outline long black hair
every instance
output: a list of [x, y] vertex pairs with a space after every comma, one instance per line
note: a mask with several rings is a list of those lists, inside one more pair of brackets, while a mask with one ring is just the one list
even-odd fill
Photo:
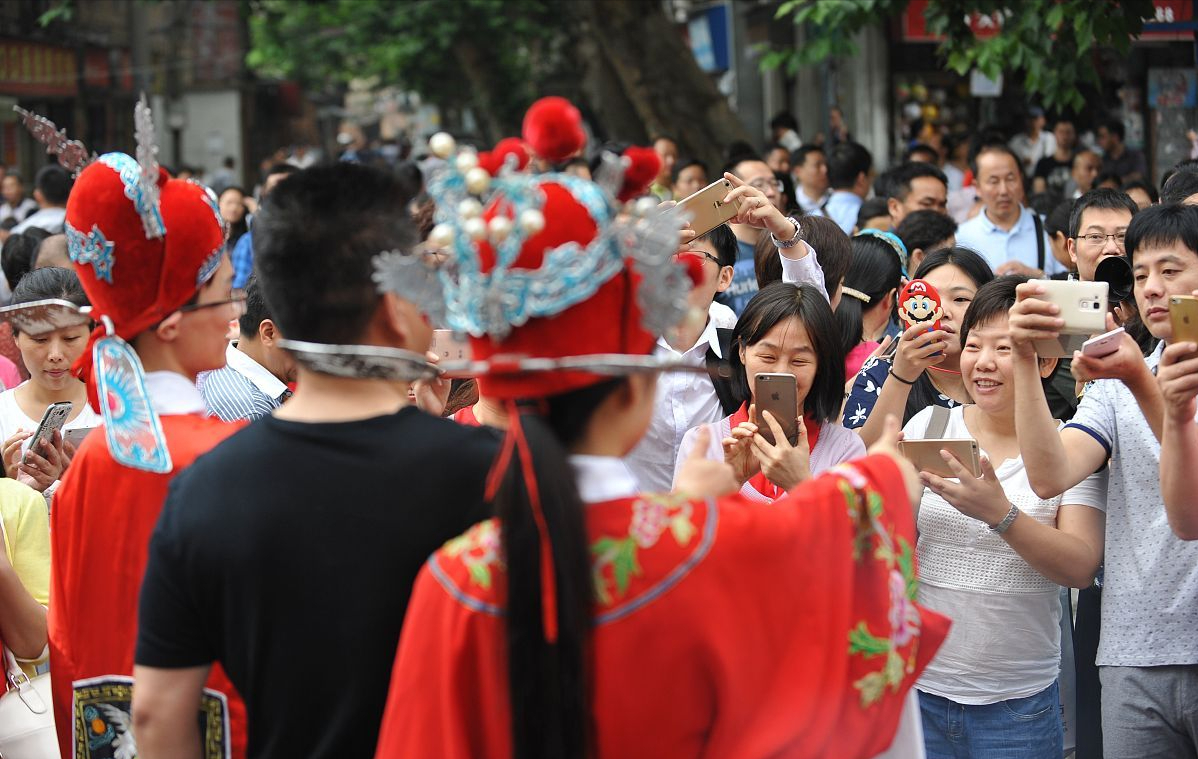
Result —
[[[914, 279], [924, 278], [933, 271], [947, 265], [956, 266], [968, 276], [979, 289], [994, 279], [995, 275], [986, 261], [977, 253], [966, 248], [955, 247], [934, 251], [926, 256], [915, 273]], [[925, 370], [915, 381], [909, 393], [904, 411], [903, 420], [904, 425], [918, 412], [934, 404], [939, 394]]]
[[839, 416], [845, 384], [845, 352], [839, 339], [834, 317], [826, 298], [812, 285], [774, 282], [761, 289], [747, 304], [732, 333], [729, 359], [733, 395], [743, 404], [751, 399], [751, 384], [739, 352], [762, 340], [767, 332], [784, 319], [794, 317], [802, 322], [813, 347], [818, 363], [814, 381], [804, 401], [804, 412], [821, 422], [835, 421]]
[[539, 534], [519, 461], [513, 460], [494, 499], [495, 513], [501, 520], [509, 587], [506, 620], [508, 671], [514, 759], [582, 759], [591, 754], [591, 718], [585, 650], [591, 625], [593, 589], [583, 506], [567, 455], [568, 448], [581, 439], [595, 411], [612, 393], [628, 385], [625, 378], [607, 381], [544, 399], [541, 415], [521, 414], [517, 423], [529, 446], [541, 510], [551, 542], [556, 590], [558, 640], [552, 645], [544, 638], [542, 623], [542, 587]]
[[882, 302], [886, 295], [902, 286], [902, 265], [892, 245], [874, 235], [859, 235], [851, 238], [852, 260], [844, 279], [844, 287], [852, 288], [869, 298], [868, 302], [855, 295], [844, 292], [835, 312], [841, 342], [846, 353], [863, 341], [863, 313]]

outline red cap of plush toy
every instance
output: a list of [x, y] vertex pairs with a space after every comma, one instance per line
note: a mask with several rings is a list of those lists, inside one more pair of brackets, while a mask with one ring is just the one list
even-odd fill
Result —
[[532, 149], [536, 155], [557, 164], [578, 153], [586, 144], [586, 136], [582, 126], [581, 114], [573, 104], [561, 97], [545, 97], [535, 102], [525, 114], [522, 131], [524, 140]]
[[478, 154], [478, 165], [484, 169], [493, 176], [498, 176], [501, 170], [507, 162], [510, 155], [515, 157], [514, 167], [516, 171], [523, 171], [531, 160], [528, 149], [524, 142], [519, 138], [509, 137], [499, 141], [491, 151], [483, 151]]
[[626, 149], [623, 154], [628, 163], [625, 169], [624, 180], [618, 196], [619, 201], [625, 202], [644, 193], [646, 189], [657, 176], [661, 168], [661, 158], [653, 148], [633, 146]]

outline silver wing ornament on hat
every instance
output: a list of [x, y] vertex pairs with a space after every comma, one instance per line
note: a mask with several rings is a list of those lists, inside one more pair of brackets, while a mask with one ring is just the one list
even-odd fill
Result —
[[17, 332], [36, 336], [64, 328], [91, 325], [90, 307], [81, 307], [69, 301], [58, 299], [45, 299], [0, 308], [0, 321], [9, 321]]
[[19, 114], [25, 126], [34, 138], [45, 145], [47, 154], [56, 156], [58, 163], [75, 175], [98, 157], [93, 153], [89, 153], [85, 145], [80, 141], [68, 139], [65, 129], [60, 130], [54, 123], [45, 117], [28, 111], [17, 106], [13, 106], [13, 110]]

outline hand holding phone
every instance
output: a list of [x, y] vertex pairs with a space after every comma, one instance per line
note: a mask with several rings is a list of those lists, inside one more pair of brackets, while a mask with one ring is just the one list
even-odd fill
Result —
[[763, 412], [768, 411], [782, 428], [788, 441], [794, 446], [798, 433], [797, 385], [795, 375], [784, 373], [762, 373], [755, 376], [755, 396], [758, 433], [772, 445], [776, 445], [775, 437], [770, 425], [764, 422]]
[[53, 437], [54, 433], [63, 427], [73, 408], [73, 403], [66, 401], [50, 404], [45, 411], [36, 431], [30, 439], [26, 452], [22, 460], [22, 464], [26, 463], [30, 451], [40, 454], [39, 447], [43, 443], [49, 443]]
[[1119, 344], [1125, 331], [1123, 327], [1118, 328], [1093, 337], [1085, 341], [1081, 348], [1082, 354], [1093, 358], [1101, 358], [1112, 354], [1118, 350]]
[[908, 282], [899, 293], [897, 304], [898, 316], [907, 329], [917, 324], [928, 323], [928, 332], [940, 329], [940, 318], [944, 315], [940, 295], [931, 284], [921, 279], [915, 279]]
[[1055, 304], [1059, 310], [1058, 316], [1064, 323], [1055, 340], [1035, 340], [1036, 354], [1042, 358], [1060, 358], [1072, 356], [1074, 350], [1080, 350], [1090, 336], [1105, 331], [1109, 288], [1107, 282], [1092, 282], [1049, 280], [1034, 280], [1044, 291], [1039, 299]]
[[980, 477], [982, 473], [980, 462], [980, 454], [977, 441], [972, 439], [926, 439], [924, 440], [904, 440], [898, 443], [900, 452], [920, 471], [946, 478], [956, 478], [957, 476], [940, 454], [940, 450], [947, 450], [965, 465], [974, 477]]
[[733, 188], [732, 183], [725, 178], [721, 178], [677, 203], [676, 208], [690, 216], [689, 224], [695, 233], [695, 237], [700, 237], [721, 224], [725, 223], [738, 216], [740, 205], [739, 199], [725, 204], [724, 199]]
[[1169, 312], [1172, 329], [1172, 337], [1171, 342], [1198, 342], [1198, 299], [1193, 296], [1175, 295], [1169, 297]]

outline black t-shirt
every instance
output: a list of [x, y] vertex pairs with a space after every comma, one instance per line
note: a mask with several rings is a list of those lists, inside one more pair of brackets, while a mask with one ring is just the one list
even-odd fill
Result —
[[401, 627], [415, 577], [428, 556], [448, 540], [489, 515], [483, 501], [484, 480], [497, 446], [497, 435], [489, 429], [465, 427], [407, 407], [392, 415], [345, 423], [296, 423], [267, 416], [231, 437], [175, 478], [153, 536], [141, 597], [136, 663], [157, 668], [196, 667], [219, 660], [247, 704], [250, 758], [369, 759], [373, 756]]
[[1048, 189], [1063, 198], [1067, 198], [1067, 191], [1072, 180], [1072, 158], [1067, 161], [1059, 161], [1053, 154], [1040, 159], [1036, 164], [1033, 176], [1045, 179]]

